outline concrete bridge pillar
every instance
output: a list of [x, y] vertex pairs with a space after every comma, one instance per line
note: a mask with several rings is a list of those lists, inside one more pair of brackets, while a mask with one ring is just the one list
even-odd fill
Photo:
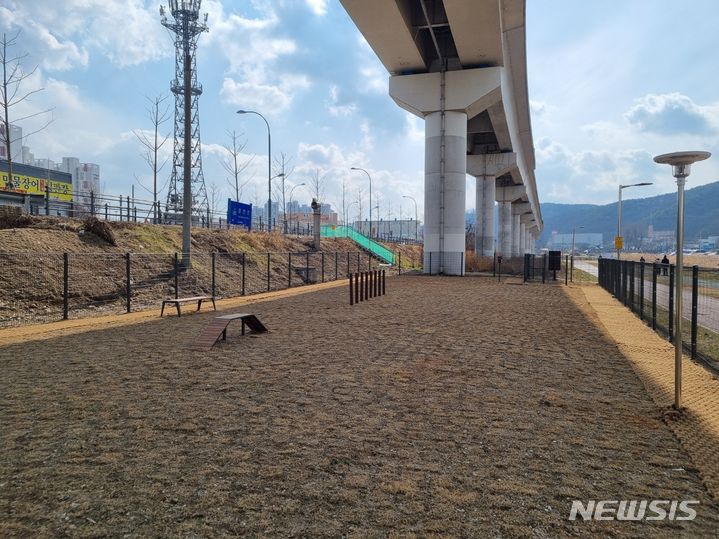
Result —
[[425, 188], [424, 271], [452, 275], [464, 275], [465, 231], [465, 206], [467, 163], [467, 129], [468, 117], [474, 117], [491, 106], [501, 101], [501, 68], [492, 67], [420, 74], [394, 75], [390, 78], [390, 95], [401, 107], [425, 119]]
[[513, 213], [512, 218], [512, 257], [516, 257], [520, 256], [520, 229], [521, 223], [519, 214]]
[[507, 173], [516, 167], [517, 157], [515, 153], [507, 152], [496, 154], [480, 154], [467, 156], [467, 173], [476, 177], [476, 200], [475, 211], [476, 219], [475, 252], [478, 256], [493, 257], [495, 248], [494, 209], [496, 194], [496, 178]]
[[526, 225], [520, 221], [519, 231], [520, 229], [519, 240], [519, 256], [523, 256], [526, 251]]
[[[441, 112], [434, 112], [426, 115], [425, 132], [425, 216], [424, 235], [425, 269], [430, 267], [429, 253], [432, 253], [432, 273], [443, 273], [453, 275], [463, 275], [464, 271], [463, 257], [465, 250], [465, 222], [464, 213], [466, 190], [466, 138], [467, 116], [464, 112], [446, 111], [444, 115], [444, 125]], [[444, 156], [442, 156], [442, 134], [444, 128]]]
[[494, 253], [494, 241], [495, 237], [494, 224], [494, 209], [496, 193], [496, 177], [491, 176], [478, 176], [476, 179], [476, 207], [475, 250], [477, 256], [493, 257]]
[[512, 247], [512, 219], [511, 202], [507, 201], [498, 201], [498, 229], [497, 254], [506, 258], [511, 257]]

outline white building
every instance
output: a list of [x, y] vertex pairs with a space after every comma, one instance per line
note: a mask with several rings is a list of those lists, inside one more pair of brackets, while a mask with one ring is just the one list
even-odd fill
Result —
[[[16, 125], [10, 124], [9, 134], [11, 145], [11, 153], [12, 161], [22, 163], [23, 154], [22, 145], [22, 128]], [[7, 139], [5, 125], [4, 123], [0, 125], [0, 159], [8, 160], [6, 144]]]

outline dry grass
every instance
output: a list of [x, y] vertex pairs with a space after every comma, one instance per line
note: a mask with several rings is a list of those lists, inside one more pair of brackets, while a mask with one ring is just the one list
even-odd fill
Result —
[[[623, 537], [709, 536], [719, 528], [718, 508], [708, 495], [693, 464], [674, 437], [623, 356], [593, 323], [591, 309], [566, 297], [580, 290], [538, 285], [511, 286], [480, 278], [405, 277], [388, 280], [388, 295], [350, 308], [344, 286], [252, 305], [271, 333], [243, 339], [232, 325], [227, 340], [208, 353], [187, 353], [184, 345], [201, 331], [213, 313], [162, 319], [119, 327], [99, 326], [85, 333], [56, 336], [0, 347], [0, 418], [0, 536], [71, 536], [524, 537], [602, 536]], [[700, 499], [699, 516], [695, 522], [571, 522], [567, 520], [571, 499], [648, 499]]]

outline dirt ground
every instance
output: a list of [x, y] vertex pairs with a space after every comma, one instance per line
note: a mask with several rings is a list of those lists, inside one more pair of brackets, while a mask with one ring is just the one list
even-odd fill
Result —
[[[214, 313], [142, 321], [128, 326], [99, 326], [95, 329], [0, 346], [0, 536], [90, 536], [461, 537], [713, 537], [719, 528], [719, 507], [708, 493], [697, 470], [627, 360], [591, 317], [582, 290], [553, 285], [496, 283], [490, 279], [404, 276], [388, 279], [388, 295], [350, 308], [344, 286], [263, 301], [229, 311], [252, 310], [270, 329], [270, 334], [240, 337], [239, 326], [231, 326], [227, 340], [208, 352], [188, 352], [185, 346], [199, 335]], [[695, 521], [568, 521], [571, 500], [699, 500]]]

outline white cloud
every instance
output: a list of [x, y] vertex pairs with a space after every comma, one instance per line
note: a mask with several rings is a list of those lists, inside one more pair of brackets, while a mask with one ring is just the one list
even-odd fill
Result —
[[[570, 203], [594, 203], [609, 202], [615, 198], [617, 186], [622, 182], [635, 181], [646, 181], [656, 177], [658, 182], [662, 182], [661, 170], [653, 162], [651, 153], [642, 149], [629, 149], [621, 151], [597, 150], [572, 151], [563, 144], [547, 138], [542, 138], [536, 142], [537, 174], [541, 200], [549, 200]], [[658, 190], [653, 187], [646, 196]]]
[[169, 56], [172, 52], [172, 44], [166, 33], [159, 29], [159, 14], [156, 10], [156, 5], [146, 6], [143, 0], [128, 0], [121, 2], [98, 0], [74, 0], [60, 3], [53, 0], [16, 1], [6, 0], [6, 7], [0, 7], [0, 25], [5, 29], [17, 28], [22, 29], [23, 44], [32, 55], [42, 59], [42, 66], [48, 70], [66, 70], [77, 66], [86, 67], [89, 61], [89, 51], [95, 50], [120, 67], [125, 67]]
[[353, 103], [340, 104], [339, 89], [335, 84], [330, 87], [330, 102], [327, 108], [330, 115], [335, 117], [348, 116], [356, 112], [357, 106]]
[[309, 88], [311, 83], [304, 75], [285, 76], [278, 84], [274, 85], [265, 82], [263, 77], [259, 77], [242, 82], [238, 82], [231, 78], [225, 78], [220, 93], [221, 97], [228, 103], [234, 106], [250, 109], [257, 109], [265, 111], [269, 114], [278, 114], [288, 109], [291, 104], [296, 91]]
[[367, 64], [359, 68], [360, 82], [358, 89], [364, 93], [371, 93], [384, 94], [388, 92], [388, 75], [382, 64], [371, 63], [373, 64]]
[[272, 115], [287, 110], [297, 93], [310, 87], [312, 83], [306, 74], [286, 71], [278, 67], [279, 60], [297, 53], [297, 44], [291, 39], [282, 36], [281, 22], [272, 4], [261, 2], [253, 3], [260, 16], [254, 18], [247, 18], [235, 13], [226, 14], [219, 0], [211, 0], [202, 6], [208, 10], [208, 24], [212, 30], [205, 41], [199, 45], [215, 50], [225, 58], [229, 64], [220, 93], [223, 100], [235, 106], [246, 108], [258, 107]]
[[425, 132], [423, 120], [413, 114], [406, 112], [405, 115], [405, 132], [407, 137], [411, 142], [416, 143], [424, 142], [425, 138]]
[[687, 134], [700, 135], [712, 134], [717, 133], [718, 107], [706, 107], [698, 105], [689, 97], [678, 93], [671, 93], [667, 94], [649, 94], [637, 100], [635, 105], [623, 116], [630, 124], [637, 127], [640, 131], [651, 132], [663, 135]]
[[327, 14], [327, 8], [328, 0], [305, 0], [306, 3], [315, 15], [321, 16]]

